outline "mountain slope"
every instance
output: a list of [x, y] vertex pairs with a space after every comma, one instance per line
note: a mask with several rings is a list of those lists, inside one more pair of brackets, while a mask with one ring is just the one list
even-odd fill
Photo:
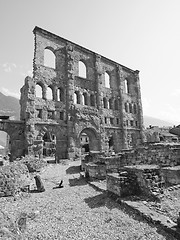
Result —
[[[144, 126], [147, 127], [150, 125], [155, 126], [163, 127], [164, 126], [173, 126], [174, 124], [170, 122], [162, 120], [163, 119], [160, 119], [148, 116], [144, 116], [143, 119], [144, 117]], [[177, 124], [178, 126], [178, 123]]]
[[20, 108], [19, 99], [15, 98], [16, 97], [6, 96], [0, 92], [0, 115], [4, 115], [3, 114], [7, 115], [14, 116], [16, 120], [19, 120], [20, 118]]

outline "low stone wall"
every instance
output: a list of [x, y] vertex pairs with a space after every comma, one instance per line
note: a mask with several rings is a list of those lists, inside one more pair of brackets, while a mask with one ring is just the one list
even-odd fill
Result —
[[10, 164], [9, 165], [0, 167], [0, 197], [7, 196], [13, 196], [24, 188], [29, 185], [30, 181], [30, 178], [28, 169], [26, 165], [19, 162], [15, 162]]
[[110, 192], [111, 192], [121, 197], [129, 196], [134, 195], [138, 195], [140, 192], [139, 183], [138, 185], [137, 177], [135, 174], [124, 171], [125, 172], [117, 173], [108, 173], [107, 176], [106, 181], [107, 179], [107, 191]]
[[174, 167], [166, 167], [162, 168], [162, 172], [166, 183], [168, 185], [166, 186], [171, 185], [176, 185], [180, 184], [180, 166], [176, 166]]
[[85, 165], [85, 174], [86, 178], [88, 178], [90, 180], [96, 179], [100, 179], [101, 180], [106, 179], [106, 165], [104, 164], [96, 164], [91, 162], [86, 164]]
[[134, 166], [125, 166], [124, 169], [130, 173], [128, 174], [135, 174], [137, 177], [137, 181], [141, 191], [147, 195], [153, 196], [157, 196], [158, 194], [163, 193], [163, 191], [165, 184], [164, 178], [161, 171], [160, 167], [156, 165], [138, 165]]
[[161, 193], [163, 192], [164, 184], [164, 179], [161, 173], [161, 171], [159, 167], [155, 165], [137, 165], [135, 166], [128, 166], [124, 167], [125, 172], [115, 173], [108, 173], [107, 176], [107, 190], [121, 197], [133, 195], [137, 195], [141, 193], [145, 194], [149, 196], [156, 197]]
[[[117, 172], [121, 170], [124, 166], [138, 165], [142, 165], [146, 164], [151, 165], [159, 165], [162, 167], [172, 166], [171, 167], [180, 165], [180, 145], [178, 144], [150, 144], [150, 145], [142, 147], [137, 148], [132, 150], [123, 150], [118, 154], [114, 156], [108, 157], [102, 157], [104, 156], [99, 157], [99, 162], [105, 162], [107, 169], [108, 172]], [[93, 161], [93, 159], [90, 160]]]

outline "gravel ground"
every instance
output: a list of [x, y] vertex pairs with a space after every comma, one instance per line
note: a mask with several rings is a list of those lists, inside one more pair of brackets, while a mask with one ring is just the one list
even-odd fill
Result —
[[[0, 198], [1, 213], [3, 212], [14, 221], [20, 213], [24, 212], [31, 216], [27, 220], [27, 226], [22, 239], [35, 240], [56, 240], [54, 239], [63, 240], [84, 240], [133, 240], [137, 239], [142, 240], [171, 239], [173, 240], [174, 238], [158, 228], [150, 225], [132, 212], [128, 211], [111, 199], [108, 198], [105, 193], [97, 191], [87, 184], [85, 180], [79, 175], [79, 161], [69, 162], [65, 165], [57, 164], [49, 164], [41, 175], [46, 191], [41, 193], [35, 193], [27, 194], [22, 198], [19, 197], [15, 202], [13, 198]], [[64, 182], [64, 188], [53, 189], [60, 180], [62, 177]]]

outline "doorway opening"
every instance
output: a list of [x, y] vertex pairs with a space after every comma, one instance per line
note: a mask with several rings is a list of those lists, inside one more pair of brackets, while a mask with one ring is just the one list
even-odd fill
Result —
[[44, 158], [49, 157], [55, 158], [56, 148], [56, 136], [53, 134], [49, 132], [46, 132], [43, 137], [43, 156]]

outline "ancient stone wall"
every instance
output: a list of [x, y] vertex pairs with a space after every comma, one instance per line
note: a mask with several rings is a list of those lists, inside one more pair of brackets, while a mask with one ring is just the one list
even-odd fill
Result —
[[[89, 146], [90, 150], [96, 150], [109, 151], [110, 148], [116, 152], [133, 147], [143, 142], [143, 129], [142, 110], [139, 80], [139, 72], [128, 68], [65, 39], [55, 35], [45, 30], [35, 27], [34, 31], [35, 43], [33, 66], [33, 78], [25, 78], [25, 83], [21, 90], [21, 120], [25, 121], [25, 144], [28, 154], [33, 154], [34, 150], [34, 142], [38, 140], [43, 140], [43, 134], [55, 135], [56, 141], [56, 159], [65, 158], [72, 158], [81, 154], [80, 137], [81, 133], [86, 133], [89, 138]], [[54, 67], [46, 66], [46, 51], [50, 51], [54, 58]], [[84, 67], [84, 74], [82, 77], [80, 65]], [[41, 92], [41, 96], [38, 95], [38, 88]]]
[[0, 123], [0, 130], [6, 132], [9, 136], [9, 151], [11, 154], [11, 156], [10, 161], [25, 154], [25, 125], [23, 121], [7, 120], [1, 120]]

